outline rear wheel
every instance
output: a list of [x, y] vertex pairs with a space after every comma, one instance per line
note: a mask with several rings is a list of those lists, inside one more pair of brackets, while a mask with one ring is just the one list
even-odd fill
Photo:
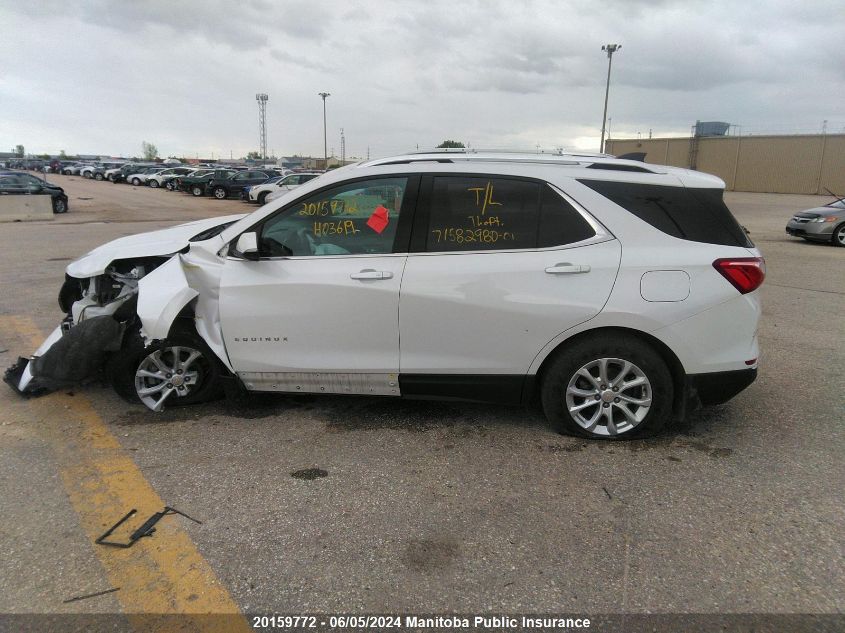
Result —
[[672, 414], [673, 382], [668, 367], [658, 353], [640, 339], [615, 334], [608, 334], [578, 341], [559, 355], [545, 371], [541, 388], [542, 405], [547, 417], [563, 432], [584, 437], [613, 440], [638, 438], [653, 434], [668, 422]]
[[145, 348], [137, 331], [128, 347], [115, 355], [109, 367], [112, 386], [119, 395], [130, 402], [140, 402], [154, 411], [161, 411], [165, 406], [181, 406], [210, 400], [220, 395], [220, 363], [202, 339], [194, 333], [182, 330], [165, 340]]
[[191, 192], [193, 196], [198, 197], [202, 196], [204, 194], [204, 190], [201, 186], [197, 185], [193, 185], [191, 188]]
[[840, 247], [845, 247], [845, 222], [834, 229], [832, 237], [832, 245]]
[[104, 178], [103, 174], [98, 172], [94, 175], [94, 179], [98, 181], [102, 181]]
[[55, 214], [61, 214], [67, 212], [67, 204], [64, 199], [58, 198], [53, 198], [52, 202], [53, 212]]
[[213, 188], [212, 193], [215, 198], [219, 200], [225, 199], [227, 196], [227, 191], [224, 187], [218, 186]]
[[139, 186], [141, 183], [140, 179], [136, 177], [132, 179], [131, 184], [135, 186]]

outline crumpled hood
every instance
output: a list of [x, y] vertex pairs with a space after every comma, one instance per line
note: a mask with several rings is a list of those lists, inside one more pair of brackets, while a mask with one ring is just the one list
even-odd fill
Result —
[[66, 273], [74, 278], [86, 278], [102, 274], [114, 260], [130, 259], [142, 257], [171, 255], [185, 247], [193, 236], [216, 226], [241, 219], [248, 214], [238, 214], [195, 221], [159, 230], [123, 237], [106, 243], [96, 248], [67, 266]]

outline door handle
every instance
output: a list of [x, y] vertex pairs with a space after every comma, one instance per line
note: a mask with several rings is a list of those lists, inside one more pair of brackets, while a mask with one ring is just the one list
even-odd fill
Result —
[[391, 279], [394, 274], [390, 271], [377, 271], [373, 269], [365, 269], [355, 273], [350, 274], [350, 279], [363, 280], [376, 280]]
[[567, 262], [563, 262], [550, 267], [545, 268], [545, 272], [549, 274], [568, 274], [585, 273], [590, 272], [591, 268], [590, 265], [586, 265], [572, 264]]

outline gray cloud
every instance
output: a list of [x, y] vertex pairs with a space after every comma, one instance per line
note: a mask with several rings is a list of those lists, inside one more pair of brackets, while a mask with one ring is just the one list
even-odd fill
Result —
[[268, 92], [269, 146], [278, 153], [319, 153], [322, 149], [322, 103], [315, 93], [328, 90], [329, 145], [339, 150], [339, 127], [344, 127], [350, 154], [387, 153], [457, 137], [478, 146], [597, 145], [607, 60], [599, 48], [610, 41], [624, 44], [614, 59], [610, 109], [614, 132], [685, 132], [696, 118], [718, 118], [751, 127], [803, 130], [828, 118], [831, 129], [845, 127], [838, 95], [845, 93], [845, 29], [840, 2], [641, 0], [603, 0], [503, 2], [341, 0], [125, 2], [106, 1], [24, 3], [0, 0], [0, 56], [5, 62], [0, 81], [0, 147], [21, 143], [35, 151], [137, 153], [144, 138], [170, 154], [241, 155], [257, 146], [256, 92]]

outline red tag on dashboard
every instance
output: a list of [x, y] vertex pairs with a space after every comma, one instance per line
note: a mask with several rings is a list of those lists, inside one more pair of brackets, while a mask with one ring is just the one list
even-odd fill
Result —
[[389, 213], [388, 209], [381, 205], [379, 205], [366, 222], [367, 226], [380, 235], [389, 224]]

